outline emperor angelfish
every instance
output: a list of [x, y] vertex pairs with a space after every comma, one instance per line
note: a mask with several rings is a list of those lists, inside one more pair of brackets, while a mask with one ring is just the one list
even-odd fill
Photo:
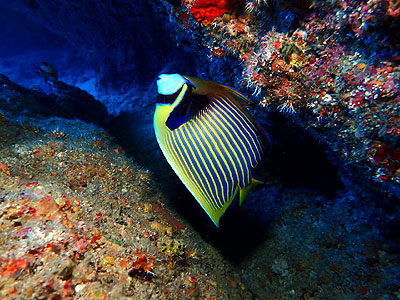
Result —
[[269, 138], [262, 128], [242, 106], [240, 102], [250, 102], [248, 98], [231, 88], [211, 81], [175, 74], [161, 74], [157, 80], [158, 92], [158, 98], [154, 116], [154, 128], [157, 141], [166, 159], [180, 179], [216, 225], [219, 226], [219, 220], [229, 206], [239, 191], [241, 205], [252, 187], [263, 183], [253, 178], [252, 174], [255, 168], [260, 164], [265, 147], [268, 143]]

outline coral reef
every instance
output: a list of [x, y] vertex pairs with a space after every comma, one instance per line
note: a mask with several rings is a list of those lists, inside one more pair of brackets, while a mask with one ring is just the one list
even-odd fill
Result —
[[[281, 1], [279, 6], [257, 1], [247, 3], [247, 9], [226, 13], [222, 16], [215, 16], [213, 20], [202, 24], [205, 36], [204, 45], [209, 48], [210, 57], [234, 57], [242, 61], [243, 70], [241, 82], [236, 88], [244, 89], [268, 111], [275, 110], [288, 114], [298, 113], [295, 120], [305, 128], [313, 128], [317, 138], [326, 143], [331, 150], [341, 152], [343, 159], [356, 165], [367, 165], [369, 169], [369, 176], [377, 181], [385, 181], [392, 185], [400, 183], [399, 156], [400, 93], [399, 89], [400, 71], [398, 60], [400, 42], [396, 33], [400, 28], [399, 17], [399, 2], [387, 1], [315, 1], [311, 7], [305, 10], [298, 1]], [[196, 32], [198, 24], [195, 15], [193, 19], [189, 18], [185, 26]], [[178, 16], [191, 10], [190, 3], [175, 9]], [[277, 18], [287, 18], [286, 22], [278, 21]]]

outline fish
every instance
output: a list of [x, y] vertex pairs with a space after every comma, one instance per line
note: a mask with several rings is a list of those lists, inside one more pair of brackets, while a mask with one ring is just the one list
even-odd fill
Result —
[[218, 228], [221, 218], [239, 192], [240, 207], [252, 188], [264, 182], [253, 178], [253, 173], [262, 161], [265, 150], [270, 144], [270, 140], [267, 134], [257, 121], [253, 118], [243, 106], [243, 103], [251, 103], [250, 99], [234, 89], [212, 81], [176, 74], [160, 74], [157, 80], [158, 93], [154, 115], [153, 123], [156, 139], [166, 160], [183, 183]]
[[58, 75], [56, 70], [54, 66], [49, 63], [45, 62], [42, 62], [40, 66], [38, 67], [37, 72], [39, 75], [43, 76], [45, 83], [48, 83], [48, 81], [57, 81], [58, 79]]
[[57, 91], [55, 87], [58, 81], [58, 75], [56, 70], [54, 66], [49, 63], [45, 62], [42, 62], [40, 66], [39, 66], [37, 70], [37, 74], [41, 75], [43, 77], [43, 81], [40, 81], [40, 85], [39, 86], [42, 92], [48, 96], [54, 95]]

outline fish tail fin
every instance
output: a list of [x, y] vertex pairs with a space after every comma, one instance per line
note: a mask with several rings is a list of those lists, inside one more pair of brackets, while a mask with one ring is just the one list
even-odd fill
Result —
[[264, 182], [257, 180], [253, 178], [251, 183], [248, 185], [240, 189], [240, 199], [239, 203], [241, 207], [245, 199], [248, 195], [249, 191], [253, 188], [258, 185], [262, 185], [265, 184]]

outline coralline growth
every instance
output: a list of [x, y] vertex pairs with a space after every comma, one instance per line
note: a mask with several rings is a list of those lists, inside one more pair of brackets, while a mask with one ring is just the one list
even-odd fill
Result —
[[241, 62], [243, 71], [239, 89], [246, 90], [265, 109], [296, 115], [296, 119], [304, 128], [325, 129], [328, 133], [326, 141], [332, 149], [341, 153], [343, 158], [356, 164], [363, 162], [369, 167], [371, 176], [379, 182], [400, 183], [400, 111], [400, 78], [399, 57], [400, 1], [363, 1], [250, 1], [239, 3], [218, 13], [207, 19], [199, 19], [193, 7], [208, 7], [212, 1], [184, 2], [174, 9], [179, 25], [181, 15], [188, 13], [185, 24], [189, 29], [198, 30], [199, 22], [206, 37], [202, 39], [203, 45], [209, 48], [210, 58], [223, 58], [228, 56]]

